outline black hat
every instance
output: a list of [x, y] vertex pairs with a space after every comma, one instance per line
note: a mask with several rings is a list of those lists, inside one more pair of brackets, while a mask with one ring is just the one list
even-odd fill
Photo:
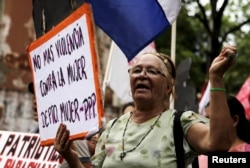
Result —
[[34, 94], [34, 86], [33, 82], [30, 82], [28, 85], [28, 91], [33, 94]]

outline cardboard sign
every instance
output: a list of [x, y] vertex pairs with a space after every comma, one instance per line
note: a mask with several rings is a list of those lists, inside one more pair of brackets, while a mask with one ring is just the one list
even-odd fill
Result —
[[42, 146], [40, 145], [40, 141], [39, 134], [23, 133], [16, 132], [0, 131], [0, 153], [1, 151], [0, 160], [0, 167], [3, 168], [31, 168], [29, 167], [36, 168], [56, 168], [59, 163], [61, 156], [54, 150], [53, 146]]
[[53, 142], [56, 135], [56, 132], [60, 123], [65, 123], [70, 131], [71, 139], [78, 139], [83, 138], [99, 129], [103, 115], [102, 99], [98, 74], [98, 66], [95, 45], [94, 30], [93, 25], [91, 7], [86, 3], [85, 3], [64, 20], [46, 34], [35, 41], [28, 47], [29, 58], [29, 62], [33, 72], [35, 96], [36, 97], [40, 131], [41, 145], [51, 145]]

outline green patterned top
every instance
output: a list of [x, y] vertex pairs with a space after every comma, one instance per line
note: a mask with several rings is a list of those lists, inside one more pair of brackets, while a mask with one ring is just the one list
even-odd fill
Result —
[[[92, 163], [94, 167], [101, 168], [167, 168], [176, 168], [176, 162], [174, 142], [173, 135], [173, 123], [175, 110], [169, 109], [163, 113], [159, 120], [153, 129], [146, 137], [142, 142], [134, 151], [127, 153], [123, 160], [120, 159], [120, 155], [122, 151], [122, 140], [124, 129], [130, 115], [130, 113], [127, 113], [119, 118], [112, 127], [113, 120], [107, 124], [106, 129], [101, 136], [98, 142], [95, 155], [92, 158]], [[154, 123], [158, 116], [157, 116], [141, 124], [137, 124], [130, 120], [128, 124], [127, 129], [125, 135], [125, 152], [135, 147], [150, 128], [150, 126]], [[182, 114], [181, 123], [185, 134], [186, 134], [191, 125], [198, 122], [208, 123], [208, 120], [204, 117], [198, 114], [191, 111], [188, 111]], [[185, 161], [186, 165], [190, 164], [195, 156], [197, 155], [190, 147], [184, 139]]]

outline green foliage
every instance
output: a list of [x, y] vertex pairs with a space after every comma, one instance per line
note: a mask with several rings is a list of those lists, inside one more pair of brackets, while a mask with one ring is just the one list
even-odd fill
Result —
[[250, 38], [250, 33], [238, 32], [235, 35], [235, 39], [238, 49], [238, 55], [236, 64], [229, 70], [225, 76], [225, 80], [227, 84], [227, 88], [231, 93], [236, 94], [238, 92], [242, 85], [250, 74], [250, 68], [249, 70], [250, 64], [250, 59], [249, 61], [250, 51], [250, 47], [248, 47]]
[[[190, 71], [190, 81], [188, 81], [198, 89], [199, 89], [199, 86], [202, 86], [206, 77], [206, 73], [205, 62], [204, 58], [200, 55], [202, 55], [202, 50], [204, 50], [206, 43], [204, 43], [206, 37], [204, 35], [204, 30], [202, 26], [196, 21], [191, 17], [190, 18], [187, 14], [187, 10], [183, 7], [176, 23], [177, 24], [176, 43], [176, 54], [175, 61], [177, 66], [182, 60], [183, 60], [187, 58], [192, 58], [192, 63]], [[158, 52], [162, 52], [167, 53], [170, 55], [171, 51], [171, 29], [168, 29], [159, 37], [155, 40]], [[200, 42], [200, 45], [196, 45], [199, 44]]]
[[[233, 43], [237, 45], [239, 56], [237, 59], [237, 63], [225, 74], [225, 81], [228, 93], [236, 94], [250, 73], [249, 72], [250, 62], [248, 58], [250, 54], [250, 49], [248, 46], [248, 42], [250, 38], [249, 32], [250, 28], [250, 12], [249, 10], [250, 2], [246, 1], [240, 2], [236, 0], [228, 1], [219, 1], [225, 4], [225, 8], [222, 10], [219, 5], [218, 1], [209, 0], [207, 4], [201, 4], [202, 0], [183, 0], [183, 6], [177, 20], [176, 53], [175, 61], [177, 65], [183, 60], [189, 57], [192, 58], [192, 63], [190, 71], [190, 80], [187, 82], [193, 84], [198, 92], [200, 91], [204, 83], [207, 79], [208, 69], [213, 59], [217, 56], [221, 49], [223, 43]], [[159, 37], [155, 40], [158, 51], [170, 54], [171, 46], [171, 29], [168, 29]], [[248, 24], [248, 31], [242, 29], [243, 25], [245, 28]], [[219, 15], [221, 11], [223, 15]], [[204, 8], [204, 14], [202, 11]], [[211, 22], [213, 26], [211, 27]]]

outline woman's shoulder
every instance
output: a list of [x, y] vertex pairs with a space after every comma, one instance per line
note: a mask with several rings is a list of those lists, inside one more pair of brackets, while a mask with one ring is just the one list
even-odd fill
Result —
[[124, 114], [118, 117], [112, 119], [108, 121], [106, 125], [106, 129], [109, 129], [113, 127], [116, 123], [120, 123], [120, 122], [128, 119], [130, 115], [130, 113], [125, 113], [127, 114]]
[[209, 119], [202, 115], [193, 111], [184, 111], [181, 117], [181, 121], [184, 122], [197, 122], [208, 123], [209, 121]]
[[209, 123], [209, 119], [205, 117], [200, 114], [196, 113], [193, 111], [183, 111], [181, 116], [180, 119], [181, 123], [184, 133], [186, 133], [191, 126], [196, 123], [202, 123], [208, 125]]
[[191, 124], [197, 122], [208, 123], [209, 121], [209, 119], [204, 116], [193, 111], [188, 110], [178, 111], [175, 109], [169, 109], [165, 112], [165, 116], [169, 118], [172, 118], [173, 121], [177, 113], [181, 113], [180, 119], [182, 124]]

